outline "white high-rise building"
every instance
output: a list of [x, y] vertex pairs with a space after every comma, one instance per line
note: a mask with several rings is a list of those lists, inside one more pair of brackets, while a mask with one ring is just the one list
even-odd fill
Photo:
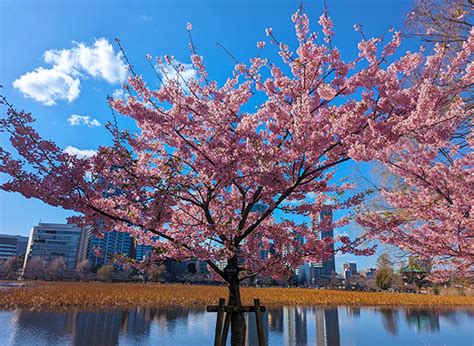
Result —
[[40, 223], [37, 226], [33, 227], [30, 233], [25, 259], [24, 267], [30, 259], [34, 257], [39, 257], [49, 262], [57, 258], [63, 258], [68, 268], [74, 268], [78, 262], [82, 259], [82, 248], [84, 241], [85, 232], [80, 228], [72, 224]]

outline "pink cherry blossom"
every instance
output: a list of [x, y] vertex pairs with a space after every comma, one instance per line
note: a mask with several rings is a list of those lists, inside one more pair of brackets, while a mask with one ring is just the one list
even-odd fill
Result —
[[336, 94], [337, 93], [335, 89], [331, 87], [331, 85], [325, 83], [321, 83], [317, 90], [320, 97], [325, 100], [331, 100]]
[[[203, 56], [192, 53], [191, 61], [200, 78], [187, 80], [185, 88], [179, 78], [166, 79], [158, 87], [135, 74], [129, 78], [130, 96], [125, 99], [110, 99], [109, 104], [118, 113], [135, 121], [138, 129], [121, 131], [111, 124], [112, 144], [100, 146], [93, 157], [81, 158], [66, 153], [56, 143], [44, 139], [35, 131], [31, 114], [18, 111], [9, 104], [6, 117], [0, 120], [1, 133], [10, 141], [12, 150], [0, 147], [0, 170], [7, 178], [0, 188], [80, 213], [70, 220], [82, 226], [130, 232], [141, 242], [158, 248], [156, 259], [174, 258], [179, 260], [197, 258], [205, 262], [236, 291], [242, 278], [223, 272], [216, 263], [222, 260], [249, 276], [259, 274], [281, 279], [304, 262], [322, 260], [336, 251], [369, 256], [374, 250], [363, 246], [365, 237], [337, 237], [320, 240], [317, 233], [328, 225], [317, 217], [330, 204], [335, 216], [338, 210], [355, 211], [365, 197], [355, 193], [353, 184], [339, 183], [335, 178], [348, 161], [378, 161], [393, 166], [392, 170], [404, 178], [413, 189], [383, 192], [388, 202], [405, 213], [386, 217], [371, 211], [358, 217], [360, 223], [381, 240], [425, 250], [427, 255], [443, 256], [439, 246], [443, 240], [452, 246], [453, 266], [467, 269], [472, 258], [472, 171], [466, 170], [472, 163], [472, 156], [456, 159], [451, 166], [436, 165], [437, 150], [446, 146], [466, 115], [463, 97], [472, 80], [472, 39], [453, 57], [447, 57], [441, 45], [432, 52], [398, 53], [401, 38], [397, 32], [384, 47], [380, 38], [365, 38], [358, 44], [359, 56], [351, 61], [329, 43], [333, 35], [333, 23], [325, 13], [318, 19], [326, 39], [319, 43], [309, 31], [309, 18], [299, 9], [294, 16], [296, 43], [274, 42], [281, 61], [271, 61], [260, 56], [238, 64], [223, 83], [209, 79]], [[183, 72], [171, 55], [156, 62], [176, 66], [177, 73]], [[349, 218], [333, 219], [332, 227], [343, 227]], [[266, 257], [260, 255], [261, 247], [271, 250]], [[451, 59], [444, 68], [439, 63], [447, 59]], [[270, 27], [265, 34], [273, 35]]]

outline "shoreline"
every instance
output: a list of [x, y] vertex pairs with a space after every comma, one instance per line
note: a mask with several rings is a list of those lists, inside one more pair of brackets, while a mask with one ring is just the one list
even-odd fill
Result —
[[[219, 297], [227, 297], [227, 288], [222, 286], [187, 285], [183, 284], [131, 283], [71, 282], [46, 282], [30, 281], [21, 286], [4, 288], [0, 290], [0, 309], [5, 310], [17, 309], [40, 310], [63, 310], [72, 309], [87, 310], [126, 309], [139, 307], [148, 308], [203, 308], [207, 305], [216, 305]], [[241, 292], [244, 305], [252, 305], [254, 298], [259, 298], [262, 305], [269, 307], [298, 306], [312, 307], [331, 306], [351, 306], [392, 308], [400, 306], [422, 308], [463, 308], [474, 309], [474, 296], [450, 296], [407, 293], [365, 292], [315, 289], [311, 288], [277, 288], [273, 287], [265, 288], [243, 287]]]

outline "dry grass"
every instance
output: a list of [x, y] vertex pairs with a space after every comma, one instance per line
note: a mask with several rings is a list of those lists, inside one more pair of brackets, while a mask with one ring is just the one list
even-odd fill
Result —
[[[201, 307], [208, 305], [216, 304], [218, 298], [227, 296], [227, 287], [205, 286], [175, 285], [123, 283], [69, 283], [47, 282], [30, 282], [25, 287], [0, 290], [0, 308], [5, 309], [19, 308], [34, 309], [62, 309], [66, 308], [93, 309], [128, 308], [137, 306], [150, 307]], [[394, 293], [377, 293], [290, 288], [242, 288], [244, 304], [251, 304], [253, 298], [259, 298], [265, 306], [281, 306], [302, 305], [306, 306], [329, 305], [389, 306], [457, 306], [474, 307], [474, 297], [444, 296], [425, 295]]]

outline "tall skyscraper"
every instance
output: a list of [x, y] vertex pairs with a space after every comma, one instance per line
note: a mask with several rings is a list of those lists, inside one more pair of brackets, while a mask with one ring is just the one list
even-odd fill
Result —
[[[335, 267], [334, 244], [330, 245], [332, 251], [333, 251], [330, 257], [320, 262], [306, 263], [299, 267], [296, 272], [300, 283], [305, 284], [315, 284], [318, 277], [329, 277], [336, 273]], [[313, 217], [312, 224], [313, 230], [319, 234], [319, 239], [322, 240], [326, 238], [334, 236], [333, 229], [333, 224], [332, 209], [330, 205], [325, 205], [320, 213], [317, 217]], [[304, 242], [303, 238], [300, 242]]]
[[[111, 263], [116, 256], [134, 257], [134, 243], [132, 235], [126, 232], [112, 231], [105, 231], [100, 235], [98, 235], [89, 230], [86, 237], [87, 247], [86, 253], [91, 267], [97, 268], [105, 264]], [[99, 250], [100, 255], [98, 256], [95, 249]]]
[[24, 265], [26, 266], [28, 260], [34, 257], [39, 257], [48, 262], [58, 258], [63, 258], [68, 268], [74, 268], [81, 256], [80, 251], [80, 246], [84, 231], [73, 224], [40, 223], [32, 229], [30, 235], [27, 248]]
[[[333, 218], [332, 209], [330, 205], [325, 205], [319, 216], [319, 235], [321, 240], [330, 237], [332, 238], [334, 236], [333, 227]], [[322, 261], [322, 276], [331, 276], [336, 272], [335, 265], [334, 244], [330, 245], [332, 251], [333, 251], [330, 257]]]
[[23, 236], [9, 235], [0, 235], [0, 259], [7, 259], [12, 257], [16, 257], [25, 256], [28, 242], [28, 237]]
[[[263, 248], [263, 242], [261, 232], [260, 234], [257, 230], [256, 236], [260, 238], [260, 245], [259, 243], [260, 251], [260, 258], [262, 259], [266, 259], [269, 257], [271, 249], [267, 249], [269, 250]], [[261, 202], [257, 203], [252, 206], [251, 211], [252, 212], [259, 214], [259, 216], [263, 214], [268, 207], [265, 203]]]

